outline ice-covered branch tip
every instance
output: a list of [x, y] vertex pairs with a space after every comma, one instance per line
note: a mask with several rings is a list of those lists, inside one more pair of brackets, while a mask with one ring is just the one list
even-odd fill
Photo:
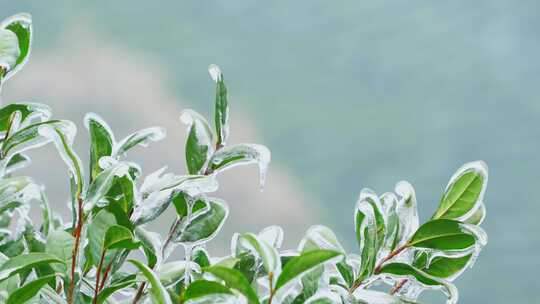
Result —
[[211, 64], [208, 68], [209, 73], [213, 81], [217, 83], [217, 82], [222, 80], [222, 74], [221, 70], [219, 66], [215, 64]]

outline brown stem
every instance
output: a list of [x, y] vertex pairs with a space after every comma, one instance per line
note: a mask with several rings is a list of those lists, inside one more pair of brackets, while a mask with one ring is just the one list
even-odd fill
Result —
[[273, 288], [273, 273], [271, 272], [268, 273], [269, 285], [270, 295], [267, 304], [272, 304], [273, 296], [274, 298], [275, 290]]
[[112, 266], [113, 263], [111, 262], [107, 267], [105, 271], [99, 287], [99, 291], [103, 290], [104, 286], [105, 283], [111, 270]]
[[134, 298], [132, 302], [132, 304], [136, 304], [139, 301], [143, 294], [146, 284], [146, 282], [143, 282], [140, 286], [135, 297]]
[[386, 257], [375, 267], [374, 272], [375, 274], [379, 274], [383, 265], [383, 264], [392, 259], [398, 255], [406, 249], [410, 247], [409, 246], [408, 244], [405, 245], [393, 251]]
[[71, 304], [73, 303], [73, 295], [75, 284], [75, 273], [76, 267], [79, 248], [82, 229], [83, 227], [83, 201], [79, 196], [78, 201], [78, 214], [77, 225], [73, 232], [73, 236], [75, 237], [74, 247], [72, 253], [71, 277], [70, 285], [68, 290], [67, 297], [68, 303]]
[[105, 248], [104, 248], [101, 255], [97, 270], [95, 287], [95, 291], [94, 295], [93, 304], [97, 304], [98, 295], [99, 291], [100, 284], [101, 272], [105, 256], [106, 251]]
[[[396, 249], [388, 254], [374, 269], [374, 274], [379, 274], [383, 265], [383, 264], [392, 259], [398, 255], [406, 249], [409, 248], [409, 244], [406, 244]], [[349, 294], [350, 292], [351, 294], [358, 288], [362, 285], [363, 281], [361, 280], [357, 280], [349, 290]]]
[[391, 289], [390, 294], [393, 295], [395, 294], [407, 283], [408, 279], [405, 279], [401, 281], [397, 284]]

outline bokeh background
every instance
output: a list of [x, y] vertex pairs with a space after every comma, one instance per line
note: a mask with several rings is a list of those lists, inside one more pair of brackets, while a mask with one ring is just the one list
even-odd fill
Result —
[[[180, 110], [190, 107], [207, 115], [211, 113], [214, 91], [206, 69], [211, 62], [221, 65], [230, 91], [232, 142], [259, 142], [271, 147], [273, 157], [266, 192], [258, 192], [256, 167], [230, 171], [221, 177], [220, 196], [228, 200], [232, 215], [210, 249], [217, 254], [226, 254], [230, 237], [233, 231], [257, 231], [270, 224], [280, 224], [286, 231], [286, 245], [293, 248], [310, 225], [322, 222], [335, 229], [343, 244], [354, 252], [353, 209], [360, 188], [369, 187], [380, 193], [392, 190], [395, 183], [403, 178], [415, 184], [422, 220], [430, 217], [450, 176], [463, 163], [481, 158], [490, 165], [490, 178], [486, 200], [489, 215], [483, 225], [491, 240], [474, 268], [466, 272], [458, 281], [462, 303], [540, 303], [538, 276], [540, 241], [540, 201], [537, 197], [540, 181], [540, 141], [538, 88], [540, 83], [540, 2], [532, 0], [512, 1], [493, 0], [473, 1], [248, 1], [142, 1], [0, 0], [1, 18], [22, 11], [33, 14], [35, 31], [33, 55], [28, 66], [4, 87], [3, 102], [24, 101], [44, 102], [52, 106], [56, 117], [71, 119], [79, 125], [77, 149], [82, 158], [87, 158], [88, 137], [82, 123], [83, 114], [91, 110], [106, 118], [119, 138], [138, 128], [156, 125], [167, 127], [169, 135], [166, 140], [129, 155], [133, 160], [142, 162], [145, 174], [168, 164], [171, 171], [184, 172], [183, 147], [185, 129], [178, 119]], [[44, 153], [34, 154], [34, 164], [30, 172], [46, 183], [55, 207], [67, 215], [67, 174], [52, 146]], [[154, 224], [156, 230], [165, 231], [170, 223], [170, 214]]]

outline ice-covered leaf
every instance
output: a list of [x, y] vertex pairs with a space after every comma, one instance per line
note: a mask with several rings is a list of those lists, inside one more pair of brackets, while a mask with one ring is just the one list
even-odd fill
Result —
[[263, 240], [273, 247], [277, 249], [281, 248], [282, 242], [283, 244], [284, 233], [282, 228], [274, 225], [275, 226], [269, 226], [264, 228], [264, 229], [259, 232], [258, 237], [262, 240]]
[[100, 210], [97, 214], [92, 220], [88, 227], [88, 252], [92, 258], [93, 265], [97, 265], [100, 260], [102, 254], [104, 249], [104, 243], [106, 234], [109, 228], [117, 224], [114, 215], [110, 213], [105, 210]]
[[210, 166], [213, 172], [219, 172], [239, 165], [256, 164], [259, 166], [260, 181], [261, 188], [264, 187], [268, 165], [271, 160], [271, 154], [269, 149], [263, 145], [253, 144], [236, 144], [238, 145], [227, 146], [217, 151], [212, 158], [210, 162]]
[[128, 249], [130, 250], [138, 248], [141, 244], [135, 240], [132, 232], [128, 229], [122, 226], [117, 225], [113, 225], [107, 229], [104, 240], [103, 247], [105, 250], [112, 249]]
[[484, 220], [486, 216], [486, 209], [484, 203], [482, 203], [484, 202], [480, 203], [477, 209], [468, 217], [464, 219], [464, 222], [470, 224], [476, 225], [480, 225]]
[[135, 266], [141, 272], [151, 285], [150, 293], [152, 301], [152, 303], [159, 304], [172, 304], [172, 301], [164, 286], [161, 283], [159, 279], [155, 273], [147, 266], [140, 262], [136, 260], [129, 260], [129, 262]]
[[427, 222], [420, 227], [413, 236], [408, 245], [419, 248], [424, 248], [440, 250], [461, 250], [469, 248], [475, 245], [475, 237], [465, 230], [462, 223], [457, 221], [445, 219], [440, 219], [436, 220], [432, 220]]
[[379, 291], [375, 291], [363, 289], [357, 289], [354, 295], [355, 299], [361, 301], [360, 303], [379, 304], [414, 304], [415, 302], [405, 300], [398, 297], [387, 294]]
[[227, 287], [231, 288], [236, 290], [246, 297], [249, 304], [258, 304], [259, 302], [257, 294], [245, 277], [239, 271], [221, 266], [213, 266], [208, 268], [204, 269], [205, 272], [210, 273], [214, 276], [223, 281]]
[[386, 234], [383, 245], [379, 253], [379, 257], [386, 255], [397, 247], [399, 240], [399, 233], [400, 223], [398, 211], [397, 209], [398, 205], [398, 198], [392, 193], [384, 193], [380, 199], [384, 216], [386, 220]]
[[[90, 211], [95, 206], [104, 207], [109, 201], [103, 200], [113, 185], [116, 178], [125, 177], [131, 178], [130, 171], [131, 167], [130, 163], [124, 162], [113, 162], [110, 166], [97, 175], [93, 182], [89, 185], [86, 195], [84, 209], [86, 211]], [[106, 158], [102, 158], [101, 163], [108, 159]]]
[[67, 265], [71, 265], [72, 256], [72, 252], [74, 245], [74, 237], [70, 234], [62, 230], [54, 230], [49, 233], [47, 238], [45, 250], [47, 254], [48, 253], [54, 256], [63, 262], [63, 264], [52, 264], [51, 267], [56, 271], [60, 273], [67, 274]]
[[166, 132], [164, 128], [158, 127], [151, 127], [144, 129], [140, 130], [129, 135], [114, 145], [112, 155], [114, 157], [122, 156], [129, 150], [134, 147], [138, 145], [144, 147], [148, 146], [150, 142], [156, 142], [161, 140], [166, 137]]
[[285, 264], [284, 268], [278, 278], [275, 286], [275, 290], [277, 290], [304, 273], [316, 267], [332, 260], [332, 259], [341, 255], [339, 252], [330, 250], [324, 250], [315, 250], [304, 253], [299, 256], [293, 258]]
[[[0, 30], [8, 30], [16, 35], [18, 47], [18, 54], [14, 64], [10, 64], [8, 71], [4, 76], [4, 81], [10, 78], [24, 66], [28, 60], [31, 52], [32, 34], [32, 22], [30, 14], [21, 13], [12, 16], [2, 21], [0, 25]], [[4, 64], [1, 61], [0, 64]]]
[[141, 243], [148, 262], [148, 265], [153, 268], [156, 264], [159, 265], [161, 264], [162, 256], [162, 242], [161, 237], [159, 233], [152, 232], [147, 230], [144, 226], [137, 226], [134, 231], [135, 236]]
[[44, 286], [54, 280], [56, 274], [50, 274], [52, 275], [43, 276], [36, 279], [27, 283], [23, 286], [18, 289], [10, 295], [5, 304], [16, 304], [25, 303], [35, 297]]
[[48, 143], [53, 139], [40, 135], [40, 129], [53, 127], [61, 130], [63, 134], [73, 134], [74, 126], [73, 122], [58, 120], [49, 120], [49, 121], [33, 124], [21, 129], [9, 136], [9, 138], [2, 142], [1, 152], [2, 165], [2, 171], [4, 171], [7, 164], [12, 156], [20, 153], [29, 149], [40, 147]]
[[31, 160], [27, 155], [23, 154], [14, 154], [9, 161], [6, 166], [5, 173], [7, 175], [11, 174], [18, 170], [25, 168], [29, 166], [31, 162]]
[[[0, 74], [1, 72], [0, 79], [1, 78], [10, 71], [15, 66], [20, 53], [17, 36], [14, 32], [4, 29], [0, 29]], [[4, 80], [0, 80], [2, 82]]]
[[189, 174], [204, 174], [208, 162], [214, 151], [214, 144], [213, 135], [206, 119], [196, 112], [189, 109], [183, 111], [180, 117], [182, 122], [188, 126], [188, 134], [185, 149], [186, 164]]
[[421, 252], [415, 259], [413, 266], [432, 276], [452, 281], [464, 271], [470, 263], [473, 255], [472, 253], [467, 254], [463, 256], [454, 257], [438, 256], [431, 258], [429, 253], [425, 252]]
[[464, 220], [464, 218], [469, 217], [470, 213], [476, 211], [478, 204], [481, 204], [487, 186], [488, 178], [488, 169], [486, 164], [481, 161], [476, 161], [464, 165], [453, 175], [448, 184], [439, 206], [432, 219], [447, 219]]
[[417, 282], [423, 287], [433, 289], [440, 289], [448, 296], [447, 304], [456, 304], [458, 300], [458, 295], [457, 288], [449, 282], [432, 276], [410, 265], [403, 263], [390, 263], [383, 266], [381, 270], [381, 274], [386, 274], [397, 281], [400, 279], [411, 279]]
[[208, 208], [197, 214], [190, 219], [188, 223], [177, 238], [176, 241], [184, 244], [188, 244], [194, 246], [204, 243], [212, 239], [220, 230], [228, 215], [228, 207], [224, 201], [216, 198], [207, 198]]
[[[10, 121], [14, 113], [18, 112], [20, 115], [19, 129], [25, 127], [32, 122], [42, 122], [49, 119], [51, 116], [51, 109], [47, 106], [43, 104], [26, 102], [19, 103], [15, 103], [9, 104], [5, 106], [0, 109], [0, 134], [4, 134], [10, 124]], [[17, 130], [11, 130], [12, 132]]]
[[316, 225], [309, 228], [304, 237], [300, 243], [298, 247], [298, 252], [306, 252], [318, 249], [325, 249], [332, 250], [344, 253], [345, 252], [342, 246], [339, 242], [334, 232], [329, 228], [325, 226], [320, 225]]
[[76, 126], [71, 122], [69, 128], [67, 125], [61, 127], [54, 125], [44, 125], [39, 128], [39, 134], [46, 138], [50, 139], [54, 144], [62, 158], [69, 168], [70, 175], [75, 183], [76, 188], [76, 192], [79, 196], [84, 190], [84, 175], [82, 167], [82, 163], [80, 159], [73, 149], [73, 144], [76, 133]]
[[261, 260], [264, 267], [267, 273], [271, 273], [275, 274], [281, 270], [281, 261], [278, 253], [276, 249], [266, 242], [262, 240], [256, 235], [252, 233], [245, 233], [237, 235], [236, 241], [236, 245], [237, 255], [246, 250], [252, 253]]
[[19, 273], [28, 269], [34, 267], [41, 265], [55, 263], [62, 263], [64, 262], [50, 254], [46, 253], [29, 253], [16, 256], [11, 258], [0, 266], [0, 281], [4, 280], [15, 274]]
[[[172, 262], [168, 262], [161, 265], [157, 274], [163, 286], [168, 287], [173, 285], [184, 279], [185, 275], [186, 268], [187, 262], [185, 261], [176, 261]], [[199, 265], [193, 262], [189, 262], [189, 271], [194, 271], [200, 274], [201, 270]]]
[[413, 186], [408, 181], [399, 181], [395, 187], [395, 191], [399, 198], [397, 206], [397, 211], [399, 219], [399, 227], [396, 247], [403, 246], [409, 240], [419, 227], [419, 220], [416, 196]]
[[109, 303], [117, 303], [113, 301], [108, 301], [108, 298], [114, 294], [116, 292], [127, 288], [131, 286], [133, 286], [137, 283], [136, 276], [134, 275], [129, 275], [123, 279], [110, 284], [111, 285], [107, 286], [101, 291], [99, 293], [96, 304]]
[[114, 135], [106, 122], [95, 113], [87, 113], [84, 118], [84, 123], [90, 134], [90, 180], [92, 180], [103, 170], [99, 165], [99, 158], [106, 156], [111, 156], [113, 147], [115, 143]]
[[369, 199], [373, 196], [370, 193], [362, 192], [355, 209], [355, 226], [356, 236], [360, 251], [361, 257], [361, 267], [358, 280], [363, 280], [371, 275], [374, 269], [376, 261], [379, 241], [378, 240], [378, 229], [375, 211], [373, 208], [373, 204], [369, 203]]
[[229, 109], [227, 97], [227, 88], [226, 88], [221, 70], [217, 65], [213, 64], [208, 67], [210, 75], [212, 79], [216, 84], [215, 111], [215, 125], [217, 137], [217, 146], [220, 147], [225, 145], [227, 141], [229, 133], [229, 125], [228, 121], [229, 113]]
[[225, 286], [216, 282], [204, 280], [199, 280], [189, 285], [185, 292], [184, 296], [184, 300], [187, 301], [210, 295], [217, 294], [232, 294], [231, 290]]

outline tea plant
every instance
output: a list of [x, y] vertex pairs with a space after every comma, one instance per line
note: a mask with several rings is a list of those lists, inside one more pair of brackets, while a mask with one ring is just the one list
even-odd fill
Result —
[[[216, 87], [213, 130], [206, 119], [192, 110], [186, 110], [179, 115], [188, 132], [185, 148], [187, 176], [168, 171], [166, 167], [143, 177], [140, 166], [128, 160], [128, 152], [138, 146], [146, 146], [165, 137], [165, 131], [157, 126], [143, 129], [117, 140], [109, 126], [96, 114], [88, 113], [83, 120], [90, 135], [89, 163], [85, 166], [72, 147], [77, 130], [71, 121], [52, 119], [50, 110], [46, 105], [30, 103], [12, 103], [0, 108], [0, 302], [5, 303], [247, 303], [251, 304], [264, 303], [413, 303], [424, 290], [439, 290], [448, 296], [447, 303], [458, 303], [458, 292], [452, 282], [474, 263], [487, 239], [480, 225], [485, 216], [484, 196], [488, 178], [487, 166], [482, 162], [465, 163], [452, 177], [432, 218], [420, 226], [414, 188], [406, 181], [399, 182], [393, 191], [380, 195], [368, 189], [362, 190], [354, 210], [354, 225], [358, 247], [354, 253], [347, 253], [331, 230], [324, 226], [314, 226], [309, 229], [296, 250], [282, 251], [283, 230], [275, 225], [257, 233], [238, 233], [233, 236], [230, 255], [211, 258], [204, 245], [216, 236], [227, 217], [229, 209], [223, 200], [209, 195], [218, 188], [216, 177], [223, 171], [238, 165], [255, 164], [259, 166], [262, 187], [271, 154], [266, 147], [254, 144], [227, 145], [229, 109], [224, 78], [219, 68], [213, 65], [208, 69]], [[16, 171], [29, 165], [31, 160], [23, 152], [53, 143], [67, 166], [69, 178], [71, 220], [66, 222], [50, 208], [43, 186], [29, 177], [15, 175]], [[31, 18], [19, 13], [0, 24], [0, 80], [3, 84], [25, 65], [30, 54], [32, 37]], [[167, 234], [150, 231], [146, 224], [159, 218], [169, 208], [176, 216]], [[29, 209], [40, 205], [42, 218], [34, 223], [29, 216]], [[172, 260], [170, 255], [179, 247], [184, 248], [184, 260]], [[50, 168], [55, 173], [63, 170]]]

